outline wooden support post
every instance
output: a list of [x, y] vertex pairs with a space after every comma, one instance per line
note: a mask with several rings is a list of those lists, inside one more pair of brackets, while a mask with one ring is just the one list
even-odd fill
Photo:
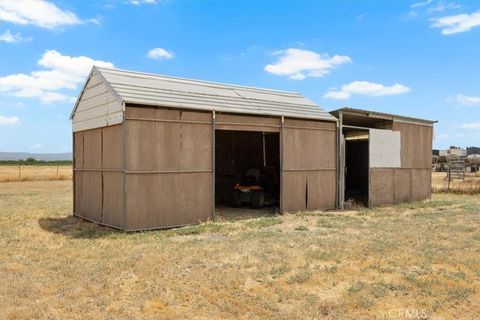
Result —
[[338, 163], [339, 167], [339, 174], [337, 183], [338, 187], [339, 209], [344, 210], [345, 192], [345, 146], [343, 132], [343, 115], [340, 111], [339, 116], [339, 127], [338, 132], [339, 130], [338, 136], [339, 142], [338, 140], [339, 156], [338, 154], [339, 159]]
[[281, 119], [281, 125], [279, 138], [280, 152], [280, 213], [284, 213], [284, 191], [283, 193], [284, 187], [284, 163], [283, 165], [284, 157], [284, 116], [282, 116]]
[[213, 220], [217, 219], [216, 218], [215, 201], [215, 165], [216, 167], [215, 160], [215, 140], [216, 120], [216, 116], [215, 111], [212, 111], [212, 213], [211, 215]]

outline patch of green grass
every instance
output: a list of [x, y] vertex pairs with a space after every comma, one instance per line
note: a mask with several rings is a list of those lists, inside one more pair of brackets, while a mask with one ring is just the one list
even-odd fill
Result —
[[324, 271], [328, 273], [336, 273], [337, 271], [337, 266], [335, 265], [329, 265], [324, 267]]
[[366, 286], [366, 282], [361, 280], [360, 281], [356, 281], [352, 283], [351, 284], [349, 288], [348, 287], [348, 292], [351, 294], [357, 293], [363, 290]]
[[473, 289], [469, 288], [463, 288], [456, 286], [452, 287], [454, 288], [448, 288], [446, 291], [448, 298], [454, 300], [459, 301], [463, 301], [467, 299], [470, 295], [471, 294], [475, 292]]
[[355, 298], [355, 302], [358, 307], [364, 309], [370, 310], [375, 304], [374, 300], [372, 299], [367, 295], [360, 295]]
[[247, 225], [245, 226], [252, 228], [262, 228], [277, 225], [282, 223], [283, 222], [281, 218], [275, 217], [267, 217], [265, 218], [259, 218], [250, 220], [244, 224]]
[[284, 274], [290, 271], [291, 269], [288, 263], [289, 262], [284, 261], [278, 265], [272, 267], [269, 272], [271, 276], [279, 276]]
[[327, 260], [333, 257], [331, 253], [321, 249], [316, 249], [314, 250], [310, 250], [306, 252], [306, 256], [313, 259], [318, 260]]
[[306, 267], [304, 267], [298, 270], [292, 275], [287, 279], [287, 283], [290, 284], [298, 283], [299, 284], [303, 283], [310, 279], [312, 275], [311, 271]]
[[405, 202], [394, 206], [395, 208], [404, 210], [405, 209], [414, 209], [431, 208], [435, 208], [449, 206], [450, 206], [456, 203], [453, 201], [442, 199], [431, 199], [433, 200], [419, 201]]

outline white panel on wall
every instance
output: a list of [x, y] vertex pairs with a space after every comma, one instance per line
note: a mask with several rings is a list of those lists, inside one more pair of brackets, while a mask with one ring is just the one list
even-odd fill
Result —
[[401, 168], [401, 136], [399, 131], [384, 130], [376, 129], [369, 129], [369, 159], [371, 168]]

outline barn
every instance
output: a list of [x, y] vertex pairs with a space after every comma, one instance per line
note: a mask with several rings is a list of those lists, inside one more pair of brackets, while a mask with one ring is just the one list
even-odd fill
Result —
[[93, 67], [72, 112], [74, 169], [74, 215], [107, 226], [129, 231], [165, 228], [194, 224], [216, 216], [216, 207], [227, 205], [233, 187], [246, 171], [265, 167], [273, 178], [271, 197], [280, 212], [319, 209], [333, 209], [339, 206], [337, 182], [338, 178], [338, 119], [311, 101], [296, 93], [177, 78], [116, 69], [108, 69]]
[[386, 204], [390, 204], [430, 198], [431, 194], [432, 149], [433, 128], [434, 121], [372, 111], [350, 108], [343, 108], [331, 112], [339, 121], [339, 177], [345, 177], [339, 180], [339, 205], [342, 209], [346, 201], [360, 202], [370, 207]]

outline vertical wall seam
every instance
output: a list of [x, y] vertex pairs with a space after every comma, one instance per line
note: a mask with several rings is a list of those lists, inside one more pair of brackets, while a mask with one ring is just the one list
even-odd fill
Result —
[[279, 136], [280, 142], [280, 193], [280, 213], [284, 213], [284, 162], [283, 164], [284, 158], [284, 116], [282, 116], [281, 119], [280, 138]]
[[127, 176], [125, 172], [126, 172], [128, 168], [127, 163], [127, 154], [126, 131], [126, 116], [125, 118], [126, 108], [125, 103], [122, 103], [123, 115], [122, 126], [122, 130], [123, 164], [123, 179], [124, 185], [123, 192], [124, 197], [123, 210], [124, 220], [123, 222], [124, 226], [124, 230], [128, 230], [128, 223], [127, 200]]
[[101, 173], [101, 186], [102, 192], [101, 203], [102, 201], [101, 207], [101, 211], [100, 222], [103, 223], [104, 209], [104, 193], [105, 195], [104, 186], [104, 173], [103, 169], [104, 169], [103, 149], [104, 148], [103, 143], [103, 134], [104, 128], [100, 128], [101, 148], [101, 167], [102, 169], [100, 173]]
[[308, 175], [305, 175], [305, 209], [309, 210], [308, 209]]

